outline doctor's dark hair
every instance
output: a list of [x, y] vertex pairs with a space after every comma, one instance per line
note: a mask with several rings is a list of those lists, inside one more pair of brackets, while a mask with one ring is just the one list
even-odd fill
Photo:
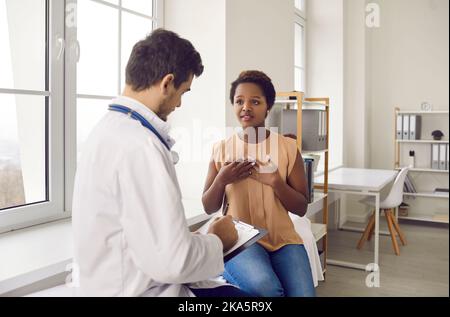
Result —
[[141, 91], [147, 89], [161, 81], [167, 74], [174, 74], [174, 85], [177, 90], [183, 82], [186, 82], [191, 74], [199, 77], [203, 72], [204, 68], [201, 57], [192, 44], [187, 40], [179, 37], [176, 33], [163, 29], [155, 29], [149, 36], [135, 44], [126, 68], [126, 83], [132, 87], [134, 91]]
[[250, 70], [248, 71], [243, 71], [235, 81], [231, 85], [230, 96], [231, 104], [234, 104], [234, 99], [236, 92], [237, 87], [241, 84], [246, 83], [251, 83], [255, 84], [260, 87], [266, 99], [269, 111], [272, 108], [275, 102], [276, 92], [271, 80], [266, 74], [260, 71], [254, 70]]

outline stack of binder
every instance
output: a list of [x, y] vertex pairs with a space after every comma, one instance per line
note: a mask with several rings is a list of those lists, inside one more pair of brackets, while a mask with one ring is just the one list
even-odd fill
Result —
[[421, 129], [422, 117], [417, 115], [397, 115], [397, 140], [419, 140], [421, 137]]
[[432, 169], [441, 170], [449, 170], [449, 144], [432, 144], [431, 147], [431, 167]]
[[[317, 109], [305, 109], [302, 114], [302, 151], [322, 151], [326, 149], [326, 144], [328, 131], [327, 130], [326, 111]], [[281, 127], [280, 131], [282, 135], [292, 134], [297, 136], [297, 110], [287, 109], [283, 109], [281, 113]]]

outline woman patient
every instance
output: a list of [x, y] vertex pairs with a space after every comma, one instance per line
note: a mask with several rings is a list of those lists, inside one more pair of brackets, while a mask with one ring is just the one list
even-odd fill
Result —
[[230, 260], [225, 265], [224, 278], [244, 291], [258, 297], [272, 297], [285, 296], [294, 297], [315, 296], [315, 292], [309, 260], [301, 238], [296, 232], [288, 211], [303, 217], [307, 209], [307, 187], [302, 157], [297, 148], [296, 141], [266, 129], [265, 121], [275, 101], [275, 90], [270, 78], [261, 71], [245, 71], [232, 84], [230, 95], [235, 114], [243, 129], [230, 137], [214, 145], [212, 159], [210, 163], [202, 200], [205, 211], [209, 214], [216, 212], [224, 205], [227, 213], [242, 221], [267, 230], [268, 235]]

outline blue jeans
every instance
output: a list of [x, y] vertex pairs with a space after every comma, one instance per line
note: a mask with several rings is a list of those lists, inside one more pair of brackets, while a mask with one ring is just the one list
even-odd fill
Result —
[[287, 245], [276, 251], [272, 252], [268, 252], [260, 244], [256, 243], [225, 263], [225, 271], [223, 275], [228, 282], [239, 287], [243, 291], [257, 297], [315, 297], [315, 292], [309, 260], [305, 249], [303, 245]]
[[243, 297], [251, 297], [251, 295], [246, 293], [243, 291], [235, 287], [231, 286], [220, 286], [220, 287], [205, 289], [197, 289], [191, 288], [189, 289], [193, 292], [196, 297], [230, 297], [234, 298]]

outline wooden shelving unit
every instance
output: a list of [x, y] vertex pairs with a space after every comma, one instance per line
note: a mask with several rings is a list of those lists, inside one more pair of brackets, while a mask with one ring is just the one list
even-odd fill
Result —
[[304, 110], [310, 108], [316, 109], [318, 108], [326, 112], [326, 129], [327, 133], [326, 142], [326, 149], [322, 151], [301, 151], [302, 155], [313, 154], [324, 154], [324, 184], [319, 186], [315, 186], [315, 189], [322, 192], [315, 192], [314, 201], [308, 206], [307, 217], [311, 217], [321, 210], [323, 211], [322, 223], [312, 223], [311, 228], [317, 243], [321, 243], [322, 247], [319, 251], [320, 255], [323, 256], [323, 269], [324, 277], [326, 277], [326, 270], [328, 239], [327, 231], [328, 225], [328, 175], [329, 153], [329, 120], [330, 116], [329, 109], [329, 98], [304, 98], [304, 93], [300, 92], [278, 92], [275, 104], [284, 106], [287, 109], [301, 109], [302, 111], [297, 111], [297, 144], [299, 149], [302, 149], [302, 112]]
[[[398, 107], [394, 111], [394, 120], [395, 122], [394, 137], [395, 155], [394, 168], [399, 170], [403, 167], [401, 163], [401, 146], [409, 145], [414, 146], [437, 144], [449, 144], [449, 140], [411, 140], [397, 139], [397, 116], [402, 115], [419, 115], [423, 117], [426, 117], [421, 119], [426, 120], [430, 117], [435, 116], [440, 117], [449, 115], [449, 111], [401, 111]], [[446, 208], [442, 213], [432, 214], [424, 212], [420, 212], [417, 210], [410, 210], [407, 216], [398, 216], [399, 219], [405, 219], [424, 222], [439, 223], [449, 223], [448, 216], [448, 205]], [[422, 192], [412, 193], [404, 193], [404, 198], [414, 198], [434, 200], [437, 199], [441, 201], [449, 199], [449, 194], [423, 191]], [[431, 166], [421, 166], [421, 167], [409, 169], [410, 173], [420, 173], [434, 175], [434, 177], [442, 177], [439, 175], [444, 175], [450, 172], [447, 170], [432, 169]], [[448, 187], [448, 177], [447, 179], [447, 189]]]

